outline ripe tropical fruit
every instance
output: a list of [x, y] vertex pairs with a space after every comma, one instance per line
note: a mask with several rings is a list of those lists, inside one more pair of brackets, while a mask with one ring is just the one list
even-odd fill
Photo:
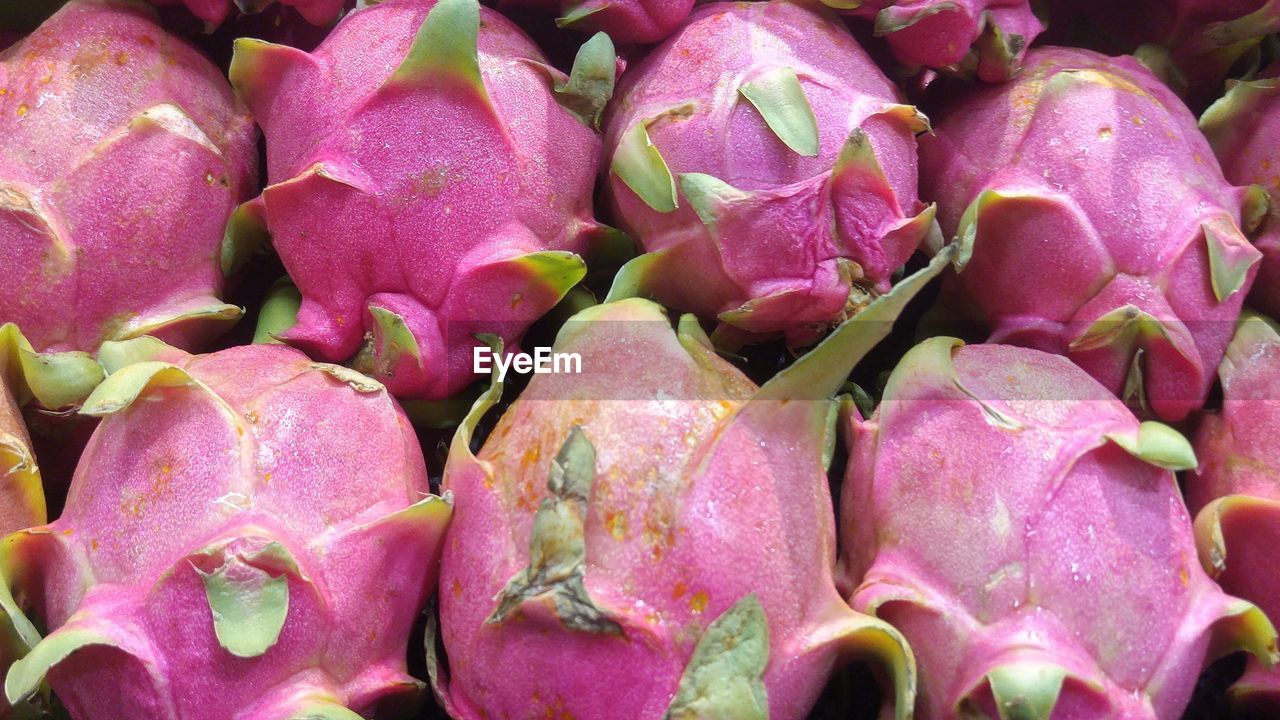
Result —
[[592, 193], [601, 142], [593, 129], [604, 102], [612, 95], [616, 59], [607, 35], [598, 35], [583, 45], [569, 77], [548, 65], [542, 54], [515, 24], [472, 0], [410, 0], [372, 5], [347, 15], [313, 54], [252, 39], [239, 39], [229, 75], [263, 128], [266, 137], [269, 187], [244, 212], [265, 222], [274, 245], [304, 299], [297, 321], [281, 338], [328, 362], [347, 362], [382, 381], [397, 396], [438, 400], [471, 383], [475, 333], [497, 333], [510, 348], [529, 324], [549, 309], [586, 273], [581, 254], [602, 227], [592, 218]]
[[[1274, 560], [1274, 549], [1280, 538], [1280, 450], [1274, 440], [1280, 432], [1280, 336], [1274, 323], [1256, 314], [1243, 317], [1219, 370], [1224, 396], [1222, 412], [1203, 417], [1195, 442], [1200, 466], [1187, 480], [1188, 504], [1196, 516], [1197, 541], [1203, 566], [1228, 591], [1255, 602], [1273, 618], [1280, 618], [1280, 574]], [[1280, 713], [1280, 673], [1251, 661], [1243, 678], [1228, 691], [1238, 710], [1253, 710], [1259, 718]]]
[[856, 609], [878, 616], [902, 631], [918, 654], [921, 694], [916, 716], [923, 719], [986, 717], [1079, 720], [1098, 718], [1179, 718], [1207, 661], [1246, 648], [1269, 665], [1277, 661], [1275, 629], [1257, 606], [1224, 594], [1198, 564], [1192, 524], [1172, 471], [1196, 466], [1190, 444], [1172, 428], [1153, 421], [1141, 422], [1111, 393], [1064, 357], [1009, 345], [970, 345], [936, 336], [910, 350], [890, 376], [880, 406], [866, 422], [851, 416], [845, 426], [851, 450], [841, 503], [843, 583]]
[[504, 10], [509, 7], [526, 7], [561, 13], [556, 20], [556, 26], [575, 30], [607, 33], [612, 41], [620, 45], [641, 45], [655, 43], [664, 39], [677, 29], [694, 7], [694, 0], [502, 0], [498, 6]]
[[1263, 40], [1280, 30], [1280, 4], [1274, 0], [1128, 0], [1124, 3], [1105, 0], [1053, 0], [1051, 27], [1087, 18], [1092, 31], [1107, 41], [1113, 50], [1124, 52], [1138, 51], [1143, 57], [1157, 58], [1161, 65], [1172, 71], [1166, 79], [1194, 103], [1210, 101], [1219, 95], [1223, 80], [1236, 65], [1260, 60]]
[[[48, 517], [40, 471], [23, 418], [22, 407], [32, 401], [46, 408], [57, 409], [78, 404], [102, 378], [102, 368], [85, 352], [37, 353], [12, 323], [0, 325], [0, 536], [45, 523]], [[0, 678], [4, 675], [13, 661], [29, 650], [28, 641], [9, 618], [19, 610], [9, 584], [0, 576]], [[9, 717], [9, 703], [0, 696], [0, 717]]]
[[954, 74], [975, 75], [986, 82], [1005, 82], [1019, 71], [1028, 45], [1044, 30], [1044, 24], [1036, 15], [1029, 0], [822, 0], [826, 5], [875, 22], [875, 35], [885, 37], [896, 59], [909, 66], [931, 68]]
[[1280, 165], [1280, 63], [1271, 65], [1258, 79], [1231, 83], [1225, 95], [1211, 106], [1201, 117], [1200, 126], [1217, 155], [1227, 181], [1243, 185], [1253, 183], [1265, 188], [1268, 194], [1270, 210], [1261, 233], [1254, 243], [1263, 255], [1249, 300], [1250, 304], [1274, 317], [1280, 316], [1280, 173], [1276, 172]]
[[352, 720], [401, 694], [421, 690], [405, 670], [405, 651], [411, 628], [434, 584], [440, 541], [450, 516], [449, 502], [431, 494], [420, 448], [406, 417], [380, 383], [346, 368], [312, 362], [299, 351], [279, 345], [250, 345], [194, 357], [148, 337], [102, 346], [101, 361], [112, 372], [86, 401], [81, 412], [103, 418], [79, 463], [64, 514], [51, 524], [11, 534], [0, 543], [0, 572], [33, 606], [51, 632], [43, 640], [13, 607], [5, 608], [19, 635], [34, 646], [9, 671], [4, 688], [10, 703], [30, 697], [46, 678], [61, 702], [79, 720], [121, 719], [192, 720], [317, 717]]
[[212, 30], [221, 25], [227, 18], [235, 13], [259, 13], [275, 2], [294, 7], [307, 21], [315, 25], [325, 25], [334, 21], [339, 15], [347, 4], [347, 0], [150, 0], [157, 5], [183, 4], [191, 13], [204, 22], [207, 29]]
[[784, 334], [792, 345], [807, 345], [890, 287], [892, 277], [933, 227], [934, 210], [916, 199], [916, 133], [928, 129], [927, 119], [908, 104], [838, 19], [826, 11], [783, 0], [767, 2], [713, 3], [701, 6], [680, 30], [624, 75], [606, 121], [607, 184], [618, 220], [647, 251], [623, 269], [618, 288], [654, 296], [666, 306], [722, 321], [721, 331], [753, 335]]
[[150, 334], [191, 349], [213, 338], [241, 315], [241, 309], [219, 300], [225, 278], [242, 258], [241, 249], [223, 235], [233, 211], [255, 188], [257, 156], [254, 125], [219, 70], [186, 42], [163, 31], [147, 6], [119, 0], [73, 0], [32, 33], [0, 54], [0, 263], [8, 279], [0, 290], [0, 320], [17, 323], [36, 351], [95, 350], [101, 342]]
[[908, 718], [914, 699], [914, 670], [909, 651], [893, 628], [851, 611], [837, 594], [832, 577], [835, 543], [826, 468], [831, 458], [836, 404], [831, 398], [858, 359], [887, 332], [902, 305], [954, 255], [949, 247], [928, 269], [908, 278], [762, 388], [718, 356], [693, 316], [685, 315], [675, 329], [659, 305], [634, 297], [583, 310], [562, 328], [554, 351], [579, 354], [582, 374], [537, 374], [501, 418], [477, 455], [471, 452], [472, 428], [501, 390], [497, 385], [475, 408], [452, 445], [443, 485], [456, 498], [456, 514], [441, 562], [440, 627], [449, 667], [435, 666], [436, 691], [452, 717], [464, 719], [545, 713], [585, 720], [725, 717], [788, 720], [804, 718], [841, 657], [873, 660], [892, 684], [895, 715]]
[[921, 139], [922, 193], [937, 202], [943, 231], [972, 241], [972, 260], [951, 285], [976, 304], [977, 314], [990, 325], [990, 342], [1019, 344], [1066, 355], [1141, 411], [1174, 421], [1203, 405], [1261, 256], [1244, 234], [1259, 227], [1268, 206], [1263, 189], [1228, 184], [1188, 109], [1153, 75], [1133, 59], [1061, 47], [1031, 50], [1023, 73], [1009, 83], [968, 92], [944, 110], [933, 135]]

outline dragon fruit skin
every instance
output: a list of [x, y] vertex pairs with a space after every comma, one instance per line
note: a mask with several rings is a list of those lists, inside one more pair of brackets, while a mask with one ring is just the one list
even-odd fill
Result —
[[630, 293], [639, 288], [667, 306], [722, 321], [722, 328], [757, 334], [784, 333], [793, 345], [805, 345], [889, 286], [890, 278], [933, 228], [933, 209], [916, 200], [916, 132], [927, 129], [927, 121], [914, 107], [900, 103], [897, 91], [837, 19], [828, 13], [782, 0], [760, 3], [712, 3], [699, 7], [680, 30], [624, 75], [606, 121], [606, 156], [610, 164], [607, 184], [617, 219], [647, 251], [624, 270], [618, 283]]
[[991, 342], [1018, 344], [1067, 355], [1111, 390], [1165, 420], [1178, 420], [1202, 405], [1261, 257], [1240, 229], [1256, 229], [1266, 211], [1265, 194], [1258, 187], [1240, 188], [1228, 185], [1189, 112], [1168, 89], [1131, 58], [1110, 58], [1084, 50], [1045, 48], [1030, 52], [1023, 73], [1009, 84], [971, 93], [949, 108], [931, 136], [921, 140], [921, 192], [937, 202], [943, 233], [964, 235], [973, 241], [973, 259], [951, 285], [961, 287], [992, 326]]
[[505, 10], [512, 7], [523, 7], [550, 12], [559, 12], [561, 16], [556, 19], [556, 26], [576, 30], [594, 32], [606, 32], [615, 43], [625, 46], [657, 43], [672, 34], [688, 16], [694, 7], [694, 0], [500, 0], [499, 8]]
[[321, 26], [326, 25], [337, 19], [347, 4], [347, 0], [150, 0], [158, 5], [166, 5], [181, 4], [204, 23], [208, 31], [219, 27], [228, 17], [238, 12], [258, 13], [274, 2], [294, 7], [310, 24]]
[[584, 45], [569, 79], [545, 64], [542, 54], [514, 24], [471, 0], [411, 0], [370, 6], [347, 15], [314, 54], [250, 39], [238, 40], [230, 77], [265, 130], [270, 185], [250, 208], [265, 220], [278, 253], [304, 297], [298, 320], [281, 338], [328, 362], [348, 362], [383, 381], [398, 396], [435, 399], [450, 395], [471, 382], [475, 333], [497, 333], [509, 345], [586, 273], [580, 253], [600, 227], [592, 218], [592, 192], [600, 142], [590, 125], [612, 90], [615, 57], [607, 36], [599, 35]]
[[1273, 169], [1280, 161], [1280, 152], [1276, 146], [1280, 139], [1280, 63], [1268, 67], [1260, 79], [1234, 83], [1225, 95], [1202, 115], [1200, 125], [1220, 161], [1225, 177], [1231, 182], [1239, 184], [1255, 183], [1266, 189], [1270, 199], [1270, 211], [1262, 232], [1253, 242], [1263, 256], [1253, 288], [1249, 297], [1250, 304], [1272, 316], [1280, 316], [1280, 178]]
[[257, 182], [254, 124], [217, 68], [184, 41], [164, 33], [146, 7], [114, 0], [73, 0], [27, 37], [0, 54], [0, 263], [8, 278], [0, 295], [0, 318], [17, 323], [36, 350], [94, 350], [101, 342], [151, 334], [183, 347], [198, 346], [226, 328], [242, 311], [217, 299], [236, 257], [236, 246], [224, 242], [224, 230], [236, 204], [246, 198]]
[[[886, 332], [903, 303], [950, 258], [948, 253], [868, 306], [804, 358], [760, 389], [717, 355], [692, 315], [683, 316], [676, 332], [659, 306], [634, 297], [583, 310], [562, 328], [554, 351], [580, 354], [582, 374], [537, 374], [498, 422], [477, 457], [468, 451], [472, 427], [501, 387], [479, 402], [453, 444], [443, 484], [456, 498], [455, 516], [442, 558], [439, 618], [451, 676], [433, 675], [438, 695], [451, 716], [460, 720], [546, 713], [588, 720], [607, 718], [767, 717], [779, 720], [804, 718], [840, 657], [879, 661], [896, 686], [896, 717], [909, 717], [914, 697], [914, 666], [896, 631], [849, 610], [833, 585], [834, 529], [824, 464], [830, 460], [835, 404], [830, 398], [856, 361]], [[697, 661], [716, 647], [731, 657], [710, 668]], [[701, 690], [706, 704], [689, 703]]]
[[148, 338], [104, 345], [101, 358], [112, 373], [85, 402], [83, 412], [104, 417], [79, 465], [64, 514], [55, 523], [7, 536], [0, 550], [0, 569], [28, 597], [51, 630], [8, 674], [5, 693], [12, 702], [35, 692], [45, 676], [72, 716], [82, 720], [113, 718], [194, 719], [356, 718], [379, 702], [421, 687], [405, 673], [404, 657], [412, 625], [434, 584], [439, 545], [450, 515], [449, 502], [429, 494], [422, 454], [408, 420], [379, 383], [343, 367], [313, 363], [299, 351], [279, 345], [244, 346], [195, 357]]
[[[1243, 317], [1219, 370], [1224, 396], [1222, 412], [1203, 417], [1195, 442], [1200, 464], [1187, 481], [1188, 504], [1196, 514], [1197, 541], [1204, 567], [1228, 591], [1257, 603], [1271, 618], [1280, 618], [1280, 575], [1274, 561], [1274, 549], [1280, 538], [1280, 452], [1274, 441], [1280, 430], [1280, 335], [1272, 322], [1254, 314]], [[1238, 709], [1254, 708], [1260, 717], [1280, 711], [1280, 672], [1269, 671], [1256, 662], [1251, 662], [1243, 678], [1228, 691]]]
[[1262, 40], [1280, 30], [1280, 3], [1275, 0], [1129, 0], [1123, 3], [1104, 0], [1051, 0], [1051, 27], [1086, 18], [1095, 30], [1119, 53], [1160, 48], [1160, 63], [1168, 63], [1174, 70], [1169, 80], [1194, 104], [1211, 101], [1220, 94], [1223, 80], [1237, 63], [1246, 58], [1257, 58]]
[[1020, 70], [1027, 46], [1044, 30], [1044, 25], [1033, 11], [1030, 0], [823, 0], [827, 5], [874, 22], [876, 35], [885, 37], [895, 57], [905, 65], [925, 67], [967, 75], [974, 74], [983, 81], [997, 83], [1007, 81]]
[[1192, 447], [1172, 429], [1155, 422], [1140, 423], [1120, 401], [1063, 357], [1015, 346], [971, 345], [940, 336], [909, 350], [889, 379], [878, 411], [865, 423], [852, 416], [845, 426], [851, 451], [841, 502], [842, 580], [855, 608], [883, 618], [902, 631], [916, 650], [921, 680], [917, 718], [993, 717], [1068, 720], [1090, 718], [1177, 718], [1190, 697], [1200, 670], [1211, 658], [1243, 647], [1274, 663], [1276, 633], [1258, 607], [1223, 594], [1197, 564], [1191, 521], [1170, 469], [1195, 465]]

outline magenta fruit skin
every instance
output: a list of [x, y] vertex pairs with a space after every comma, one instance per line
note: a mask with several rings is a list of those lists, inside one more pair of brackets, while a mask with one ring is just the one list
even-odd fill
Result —
[[975, 304], [976, 318], [988, 321], [991, 342], [1019, 344], [1067, 356], [1142, 413], [1173, 422], [1203, 405], [1261, 256], [1243, 232], [1256, 230], [1266, 210], [1265, 196], [1258, 187], [1236, 187], [1225, 179], [1188, 109], [1164, 85], [1131, 57], [1110, 58], [1081, 49], [1043, 48], [1029, 52], [1024, 72], [1008, 84], [969, 92], [945, 109], [933, 135], [921, 138], [922, 194], [938, 203], [940, 223], [946, 236], [963, 235], [972, 242], [972, 260], [950, 285]]
[[224, 233], [234, 208], [255, 190], [257, 178], [256, 130], [219, 70], [188, 43], [163, 31], [148, 6], [115, 0], [73, 0], [33, 32], [0, 54], [0, 265], [7, 278], [0, 291], [0, 320], [16, 323], [37, 351], [95, 350], [101, 342], [150, 334], [190, 350], [201, 347], [235, 321], [243, 311], [220, 300], [226, 274], [234, 269], [236, 250]]
[[53, 523], [9, 535], [0, 545], [0, 570], [21, 590], [50, 630], [8, 673], [5, 692], [12, 703], [32, 695], [46, 676], [57, 697], [77, 719], [218, 720], [317, 717], [351, 720], [386, 700], [422, 689], [405, 671], [406, 646], [413, 624], [435, 584], [439, 551], [450, 514], [450, 503], [431, 494], [418, 440], [404, 413], [378, 382], [346, 368], [316, 363], [283, 345], [249, 345], [195, 357], [149, 338], [105, 345], [101, 354], [112, 373], [85, 402], [82, 412], [103, 417], [79, 463], [62, 516]]
[[1186, 706], [1202, 668], [1218, 656], [1245, 648], [1270, 664], [1276, 661], [1275, 631], [1258, 607], [1224, 594], [1199, 565], [1191, 521], [1172, 471], [1196, 465], [1190, 444], [1173, 429], [1154, 421], [1141, 422], [1111, 393], [1062, 356], [1006, 345], [966, 345], [952, 338], [935, 337], [908, 351], [890, 377], [876, 412], [863, 422], [851, 407], [844, 427], [851, 450], [841, 498], [842, 565], [839, 578], [854, 608], [886, 620], [903, 632], [917, 654], [921, 690], [915, 716], [921, 720], [1000, 716], [1063, 720], [1177, 718]]

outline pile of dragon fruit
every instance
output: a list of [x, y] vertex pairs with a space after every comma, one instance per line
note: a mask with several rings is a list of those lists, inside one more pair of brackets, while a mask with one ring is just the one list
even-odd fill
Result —
[[856, 720], [1219, 720], [1280, 715], [1280, 0], [497, 0], [0, 0], [0, 720]]

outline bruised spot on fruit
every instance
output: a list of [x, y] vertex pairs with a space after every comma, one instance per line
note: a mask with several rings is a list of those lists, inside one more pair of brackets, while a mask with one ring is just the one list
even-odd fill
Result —
[[617, 541], [621, 541], [626, 538], [627, 530], [627, 519], [625, 513], [618, 511], [614, 511], [607, 514], [605, 522], [606, 527], [611, 536]]

